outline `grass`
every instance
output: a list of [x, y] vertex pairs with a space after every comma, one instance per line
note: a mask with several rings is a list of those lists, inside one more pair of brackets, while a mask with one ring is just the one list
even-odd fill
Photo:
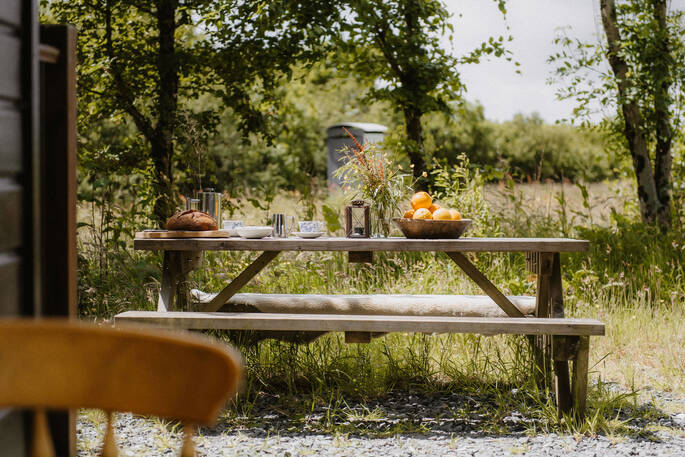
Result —
[[[257, 343], [246, 333], [215, 333], [239, 347], [247, 362], [247, 377], [234, 407], [225, 412], [222, 425], [244, 430], [257, 424], [265, 411], [275, 411], [287, 429], [331, 433], [344, 439], [348, 435], [377, 436], [428, 432], [431, 423], [402, 416], [389, 422], [384, 404], [396, 395], [450, 396], [460, 399], [459, 405], [445, 409], [432, 419], [462, 421], [489, 435], [523, 429], [527, 433], [558, 431], [579, 435], [652, 436], [655, 432], [641, 426], [642, 421], [665, 416], [662, 403], [649, 401], [649, 388], [685, 396], [685, 310], [685, 245], [682, 231], [674, 230], [664, 235], [636, 222], [634, 196], [629, 183], [617, 182], [582, 186], [547, 184], [488, 186], [484, 189], [491, 226], [485, 228], [501, 236], [576, 236], [591, 240], [590, 254], [563, 255], [565, 303], [569, 316], [601, 318], [607, 325], [607, 336], [591, 339], [589, 410], [585, 421], [557, 420], [554, 406], [546, 392], [538, 392], [530, 377], [531, 361], [525, 340], [520, 336], [434, 335], [391, 334], [364, 345], [345, 344], [340, 334], [330, 334], [304, 345], [268, 340]], [[343, 253], [284, 253], [245, 288], [265, 293], [481, 293], [448, 258], [425, 253], [378, 254], [373, 265], [348, 264]], [[91, 238], [82, 233], [80, 259], [80, 303], [82, 314], [105, 319], [125, 309], [149, 309], [159, 286], [160, 255], [119, 249], [109, 255], [104, 271]], [[521, 254], [482, 254], [471, 258], [506, 294], [534, 294], [535, 286]], [[207, 252], [203, 269], [192, 274], [191, 283], [202, 290], [217, 291], [254, 259], [255, 253]], [[269, 207], [304, 217], [297, 195], [279, 195]], [[234, 217], [253, 223], [263, 223], [268, 211], [243, 207]], [[337, 195], [321, 202], [337, 208], [343, 203]], [[508, 419], [515, 410], [524, 418], [513, 425]]]

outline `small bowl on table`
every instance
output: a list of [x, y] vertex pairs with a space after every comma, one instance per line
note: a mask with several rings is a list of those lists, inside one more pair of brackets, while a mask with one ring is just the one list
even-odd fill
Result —
[[241, 227], [236, 227], [235, 229], [238, 235], [243, 238], [252, 239], [258, 239], [273, 235], [273, 227], [269, 226], [243, 226]]
[[452, 220], [434, 220], [399, 218], [392, 219], [400, 229], [407, 239], [456, 239], [460, 237], [472, 223], [472, 219]]

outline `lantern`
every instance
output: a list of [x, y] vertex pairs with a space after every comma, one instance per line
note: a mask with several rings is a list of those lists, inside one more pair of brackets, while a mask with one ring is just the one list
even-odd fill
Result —
[[345, 207], [346, 227], [346, 236], [350, 238], [370, 238], [370, 207], [362, 200], [356, 200], [351, 202], [352, 204]]

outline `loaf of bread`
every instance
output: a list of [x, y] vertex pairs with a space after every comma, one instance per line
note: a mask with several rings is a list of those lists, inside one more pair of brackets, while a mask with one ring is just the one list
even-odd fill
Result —
[[197, 210], [188, 210], [174, 214], [169, 220], [166, 225], [166, 230], [185, 231], [205, 231], [218, 230], [217, 221], [207, 213]]

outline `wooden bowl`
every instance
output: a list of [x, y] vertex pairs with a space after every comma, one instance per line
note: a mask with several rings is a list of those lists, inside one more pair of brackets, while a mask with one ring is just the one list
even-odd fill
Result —
[[472, 219], [452, 220], [421, 220], [401, 218], [392, 219], [407, 238], [414, 239], [454, 239], [459, 238], [472, 223]]

